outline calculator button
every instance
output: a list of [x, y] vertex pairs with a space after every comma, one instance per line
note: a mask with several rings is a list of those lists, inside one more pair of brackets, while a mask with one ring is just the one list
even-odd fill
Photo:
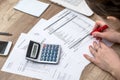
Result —
[[41, 61], [45, 61], [43, 60], [46, 58], [42, 57], [40, 59]]
[[51, 52], [49, 51], [51, 50], [47, 50], [47, 53]]
[[50, 57], [49, 58], [48, 56], [47, 61], [50, 61]]
[[50, 53], [48, 53], [48, 57], [50, 57]]
[[45, 53], [44, 50], [41, 54], [42, 55], [46, 54]]
[[50, 56], [50, 61], [52, 61], [52, 58]]
[[48, 58], [44, 57], [44, 61], [48, 60], [46, 59]]
[[48, 47], [49, 51], [51, 48], [49, 44]]
[[53, 58], [53, 61], [56, 62], [56, 58]]
[[57, 54], [54, 54], [53, 57], [57, 58]]
[[46, 53], [45, 56], [48, 57], [50, 55]]
[[50, 45], [50, 47], [51, 49], [53, 45]]
[[53, 54], [49, 54], [50, 58], [52, 55]]

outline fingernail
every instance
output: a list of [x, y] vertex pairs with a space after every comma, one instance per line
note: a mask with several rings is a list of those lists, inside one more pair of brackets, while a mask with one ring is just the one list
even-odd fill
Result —
[[91, 48], [91, 45], [88, 47]]

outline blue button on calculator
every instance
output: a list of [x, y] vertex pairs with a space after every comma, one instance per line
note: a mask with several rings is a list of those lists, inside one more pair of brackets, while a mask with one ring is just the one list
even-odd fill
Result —
[[52, 64], [57, 63], [59, 62], [60, 54], [61, 51], [59, 50], [61, 49], [60, 46], [61, 45], [53, 44], [40, 44], [36, 42], [32, 41], [30, 41], [29, 45], [27, 50], [26, 59], [31, 60], [36, 62], [45, 63], [54, 63]]

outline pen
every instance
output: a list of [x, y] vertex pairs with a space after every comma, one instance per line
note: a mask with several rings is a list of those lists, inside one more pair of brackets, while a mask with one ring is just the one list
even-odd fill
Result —
[[12, 36], [12, 34], [5, 32], [0, 32], [0, 35], [11, 36]]
[[94, 32], [101, 32], [109, 27], [107, 25], [103, 25], [105, 26], [99, 27], [97, 28], [90, 33], [91, 36]]

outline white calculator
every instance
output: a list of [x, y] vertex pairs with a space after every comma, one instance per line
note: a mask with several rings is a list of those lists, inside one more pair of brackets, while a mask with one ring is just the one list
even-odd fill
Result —
[[29, 45], [27, 50], [26, 59], [37, 62], [44, 63], [50, 63], [57, 64], [59, 62], [61, 49], [60, 46], [61, 45], [53, 44], [42, 44], [32, 41], [31, 42], [30, 40]]

